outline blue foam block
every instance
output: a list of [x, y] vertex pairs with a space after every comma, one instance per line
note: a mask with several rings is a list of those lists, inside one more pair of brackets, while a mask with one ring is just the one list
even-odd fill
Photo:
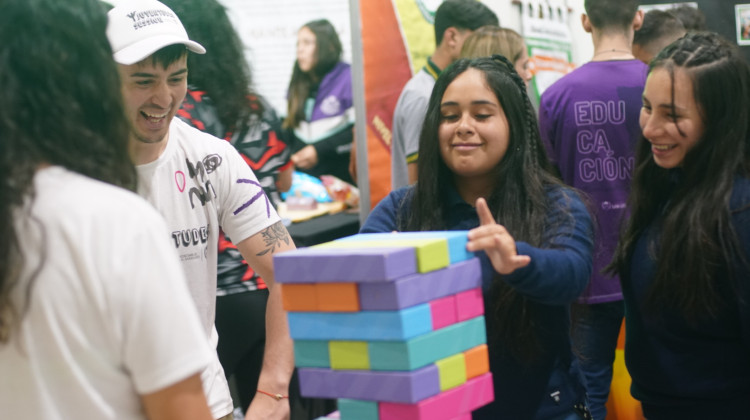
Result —
[[405, 340], [423, 334], [432, 330], [432, 317], [429, 304], [423, 304], [396, 311], [366, 311], [350, 313], [300, 312], [289, 312], [287, 315], [291, 337], [296, 340], [354, 340], [359, 341], [382, 340]]
[[404, 341], [375, 341], [368, 343], [368, 349], [370, 360], [370, 366], [372, 370], [410, 370], [417, 369], [452, 355], [463, 352], [486, 342], [486, 334], [484, 318], [480, 316], [464, 322], [459, 323]]
[[423, 232], [409, 232], [387, 233], [368, 233], [358, 234], [338, 239], [337, 241], [379, 241], [383, 240], [392, 241], [397, 244], [399, 240], [426, 239], [430, 239], [443, 238], [447, 240], [450, 263], [451, 264], [469, 259], [475, 257], [474, 253], [470, 252], [466, 250], [467, 238], [468, 231], [425, 231]]
[[415, 250], [411, 247], [374, 247], [372, 248], [305, 248], [273, 255], [275, 281], [282, 283], [348, 282], [360, 282], [389, 281], [417, 272], [417, 263]]
[[482, 282], [481, 273], [481, 268], [478, 257], [466, 261], [462, 261], [445, 268], [427, 273], [410, 275], [391, 282], [363, 283], [358, 284], [361, 310], [395, 310], [427, 302], [432, 300], [475, 288], [480, 287]]

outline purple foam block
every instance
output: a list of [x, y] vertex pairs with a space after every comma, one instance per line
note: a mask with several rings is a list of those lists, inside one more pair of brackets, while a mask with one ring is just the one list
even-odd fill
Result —
[[348, 282], [369, 282], [390, 281], [417, 272], [416, 254], [413, 247], [394, 246], [396, 247], [370, 248], [305, 248], [274, 255], [274, 278], [280, 283]]
[[478, 257], [454, 264], [446, 268], [422, 274], [414, 274], [390, 282], [368, 283], [359, 285], [360, 304], [361, 310], [396, 310], [430, 301], [439, 298], [475, 288], [481, 287], [481, 269]]
[[399, 371], [383, 372], [344, 370], [337, 371], [328, 369], [312, 368], [298, 368], [300, 391], [303, 396], [314, 398], [346, 398], [373, 401], [382, 401], [412, 404], [434, 395], [440, 394], [439, 373], [438, 368], [434, 364], [412, 371]]

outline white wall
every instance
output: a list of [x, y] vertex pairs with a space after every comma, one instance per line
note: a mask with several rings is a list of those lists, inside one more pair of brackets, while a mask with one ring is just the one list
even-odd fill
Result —
[[[583, 30], [580, 17], [584, 12], [584, 0], [562, 0], [567, 6], [569, 10], [568, 17], [568, 21], [569, 27], [573, 41], [573, 63], [578, 66], [590, 60], [593, 53], [593, 47], [590, 35]], [[521, 34], [521, 9], [519, 4], [515, 4], [510, 0], [483, 0], [498, 16], [501, 26], [513, 29]], [[543, 3], [549, 2], [546, 0], [536, 0]]]
[[231, 20], [238, 32], [246, 47], [246, 57], [253, 72], [253, 83], [255, 90], [269, 101], [281, 116], [286, 114], [286, 93], [296, 55], [296, 42], [298, 29], [308, 21], [324, 18], [329, 20], [335, 27], [342, 43], [344, 61], [351, 62], [351, 38], [348, 5], [348, 0], [219, 0], [227, 9]]
[[[296, 32], [306, 22], [313, 19], [328, 18], [336, 28], [343, 44], [345, 61], [351, 62], [351, 40], [348, 6], [348, 0], [219, 0], [227, 7], [231, 19], [245, 44], [247, 59], [253, 71], [254, 88], [269, 101], [282, 116], [286, 113], [286, 92], [295, 56]], [[590, 36], [582, 30], [579, 17], [583, 11], [583, 0], [557, 0], [566, 2], [570, 11], [568, 19], [573, 41], [573, 63], [579, 65], [589, 60], [593, 52]], [[520, 5], [514, 3], [510, 0], [482, 0], [498, 15], [501, 25], [521, 32]], [[391, 1], [389, 0], [359, 0], [363, 1]], [[556, 0], [537, 0], [543, 2]]]

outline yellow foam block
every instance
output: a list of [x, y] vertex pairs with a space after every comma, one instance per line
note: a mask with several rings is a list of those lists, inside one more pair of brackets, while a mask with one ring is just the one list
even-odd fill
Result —
[[466, 376], [466, 365], [464, 353], [459, 353], [440, 360], [435, 363], [439, 370], [440, 386], [441, 392], [456, 387], [465, 383], [467, 379]]
[[370, 366], [368, 348], [368, 343], [364, 341], [329, 341], [329, 348], [330, 365], [332, 369], [337, 370], [343, 369], [358, 370], [369, 370]]
[[423, 273], [432, 271], [447, 267], [450, 263], [448, 245], [446, 238], [426, 238], [420, 239], [369, 240], [355, 241], [337, 241], [316, 245], [315, 248], [374, 248], [381, 247], [385, 248], [402, 247], [409, 247], [415, 249], [418, 271]]

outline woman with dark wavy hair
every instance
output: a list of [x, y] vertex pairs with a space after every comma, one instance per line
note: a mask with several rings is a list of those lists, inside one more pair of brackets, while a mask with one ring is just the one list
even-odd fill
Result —
[[580, 419], [587, 414], [584, 391], [576, 360], [571, 351], [569, 335], [569, 304], [585, 289], [592, 267], [593, 226], [588, 211], [576, 192], [560, 183], [552, 174], [540, 138], [535, 112], [527, 95], [525, 83], [505, 57], [496, 55], [491, 58], [460, 59], [441, 73], [432, 92], [419, 143], [418, 182], [413, 186], [394, 191], [377, 205], [362, 227], [362, 232], [469, 230], [468, 250], [478, 252], [482, 267], [490, 364], [495, 390], [495, 402], [474, 412], [474, 419]]
[[620, 275], [626, 307], [626, 335], [625, 360], [632, 379], [631, 394], [642, 403], [645, 416], [651, 419], [735, 419], [747, 417], [750, 391], [750, 206], [750, 68], [736, 48], [718, 35], [710, 33], [691, 33], [664, 48], [652, 61], [644, 92], [640, 120], [643, 136], [636, 148], [636, 164], [629, 204], [631, 216], [621, 237], [612, 266]]
[[354, 115], [350, 65], [341, 61], [342, 46], [334, 26], [326, 18], [307, 22], [298, 32], [296, 59], [289, 84], [287, 114], [283, 123], [286, 137], [290, 139], [293, 147], [292, 159], [297, 169], [315, 176], [330, 174], [348, 182], [354, 183], [349, 171], [349, 163], [353, 137]]
[[107, 18], [102, 4], [94, 0], [9, 0], [0, 2], [0, 168], [0, 373], [0, 413], [7, 418], [165, 418], [169, 416], [196, 419], [211, 419], [198, 374], [209, 362], [211, 354], [173, 249], [162, 237], [167, 225], [147, 203], [122, 187], [134, 190], [137, 176], [128, 154], [129, 126], [125, 117], [118, 74], [105, 33]]

